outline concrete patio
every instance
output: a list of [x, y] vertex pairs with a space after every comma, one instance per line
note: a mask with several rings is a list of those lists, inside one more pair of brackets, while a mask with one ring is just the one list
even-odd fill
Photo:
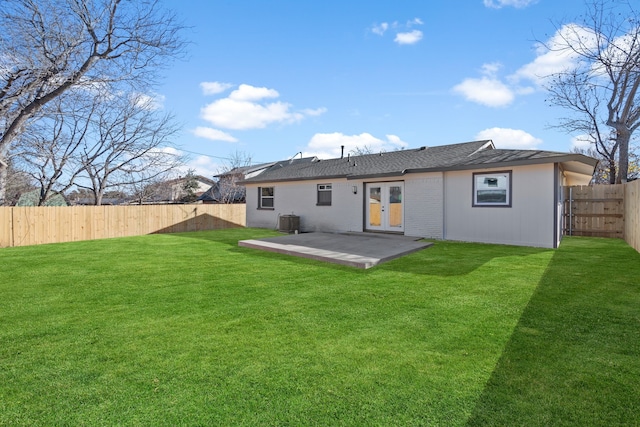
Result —
[[308, 233], [292, 234], [260, 239], [238, 241], [239, 246], [307, 258], [365, 269], [370, 268], [381, 263], [424, 249], [432, 245], [432, 243], [423, 241], [419, 238], [400, 235], [376, 233]]

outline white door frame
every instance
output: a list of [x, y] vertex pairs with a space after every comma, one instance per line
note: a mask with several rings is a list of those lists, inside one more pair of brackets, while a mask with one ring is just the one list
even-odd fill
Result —
[[393, 181], [391, 182], [371, 182], [365, 184], [365, 230], [370, 231], [397, 232], [404, 233], [404, 181]]

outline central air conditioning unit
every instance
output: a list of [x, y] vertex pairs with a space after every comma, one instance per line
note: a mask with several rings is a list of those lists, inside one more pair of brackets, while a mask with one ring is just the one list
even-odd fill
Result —
[[299, 232], [300, 226], [300, 217], [292, 214], [293, 215], [281, 215], [279, 218], [278, 230], [281, 232], [291, 233], [295, 233]]

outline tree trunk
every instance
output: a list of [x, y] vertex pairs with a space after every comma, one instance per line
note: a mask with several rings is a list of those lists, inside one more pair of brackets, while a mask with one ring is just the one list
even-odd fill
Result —
[[616, 168], [616, 164], [614, 159], [609, 159], [608, 171], [609, 179], [609, 184], [615, 184], [616, 182], [617, 177]]
[[0, 157], [0, 206], [3, 206], [5, 203], [7, 186], [8, 176], [8, 166], [4, 159]]
[[629, 145], [631, 134], [626, 128], [622, 131], [618, 131], [617, 136], [617, 142], [619, 143], [618, 156], [619, 154], [618, 171], [618, 175], [615, 183], [626, 183], [628, 179], [629, 159]]

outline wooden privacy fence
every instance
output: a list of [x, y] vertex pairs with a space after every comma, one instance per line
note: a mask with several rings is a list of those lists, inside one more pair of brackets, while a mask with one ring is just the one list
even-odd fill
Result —
[[220, 229], [246, 226], [245, 204], [212, 204], [210, 205], [155, 205], [133, 206], [84, 206], [62, 207], [0, 207], [0, 247], [20, 246], [120, 237], [159, 233], [169, 233]]
[[640, 180], [637, 180], [625, 185], [625, 206], [624, 229], [624, 238], [630, 246], [634, 247], [640, 253]]
[[565, 187], [564, 218], [565, 216], [564, 231], [566, 235], [585, 236], [610, 237], [623, 238], [624, 232], [624, 185], [613, 185], [579, 186]]
[[634, 181], [627, 184], [564, 187], [563, 230], [565, 235], [624, 238], [631, 246], [640, 252], [640, 181]]

